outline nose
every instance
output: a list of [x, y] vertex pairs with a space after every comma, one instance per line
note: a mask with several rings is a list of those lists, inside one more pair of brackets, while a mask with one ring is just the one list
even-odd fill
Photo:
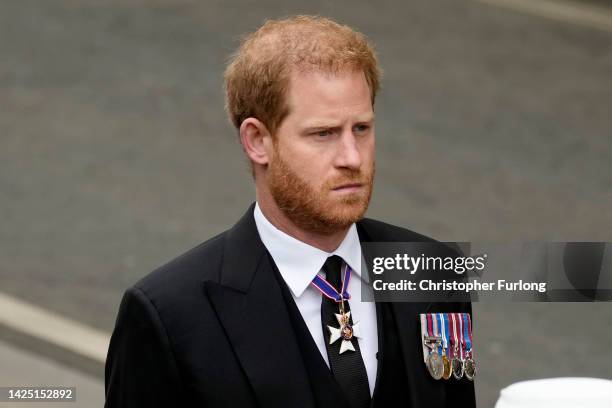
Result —
[[353, 169], [359, 169], [362, 164], [362, 158], [356, 138], [352, 131], [348, 130], [349, 131], [344, 131], [339, 139], [339, 143], [336, 158], [336, 166]]

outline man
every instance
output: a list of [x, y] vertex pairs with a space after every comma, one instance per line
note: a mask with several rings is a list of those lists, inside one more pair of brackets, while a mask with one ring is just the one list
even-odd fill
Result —
[[[408, 241], [432, 241], [422, 235], [363, 217], [371, 197], [374, 174], [375, 136], [373, 105], [379, 84], [379, 70], [374, 52], [363, 35], [325, 18], [301, 16], [267, 23], [246, 38], [226, 70], [227, 108], [253, 172], [257, 200], [233, 228], [207, 241], [146, 276], [124, 294], [109, 350], [106, 368], [106, 407], [371, 407], [397, 406], [416, 407], [474, 407], [474, 384], [468, 381], [443, 381], [431, 379], [423, 362], [419, 323], [419, 312], [469, 312], [469, 304], [380, 303], [360, 302], [362, 290], [369, 291], [361, 264], [361, 242]], [[339, 294], [347, 286], [339, 301], [323, 296], [314, 283], [319, 275]]]

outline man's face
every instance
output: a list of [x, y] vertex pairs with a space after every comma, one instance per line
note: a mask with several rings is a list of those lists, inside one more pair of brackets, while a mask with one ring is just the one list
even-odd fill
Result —
[[320, 233], [332, 233], [348, 226], [363, 217], [369, 203], [373, 187], [375, 144], [374, 117], [369, 87], [362, 71], [348, 71], [333, 75], [316, 72], [293, 72], [288, 93], [289, 113], [278, 127], [275, 137], [273, 153], [270, 158], [267, 180], [272, 195], [280, 209], [298, 226], [308, 231]]

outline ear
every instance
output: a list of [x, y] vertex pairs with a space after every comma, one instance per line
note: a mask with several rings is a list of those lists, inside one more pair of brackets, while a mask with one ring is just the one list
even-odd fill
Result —
[[271, 140], [271, 134], [262, 122], [255, 118], [249, 117], [243, 121], [240, 127], [240, 139], [244, 150], [248, 157], [254, 162], [261, 165], [266, 165], [269, 161], [269, 147], [272, 145]]

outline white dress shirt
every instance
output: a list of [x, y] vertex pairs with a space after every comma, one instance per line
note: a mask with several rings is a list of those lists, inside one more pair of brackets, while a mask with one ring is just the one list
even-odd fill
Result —
[[[329, 253], [300, 241], [278, 229], [265, 217], [257, 203], [254, 210], [254, 216], [258, 232], [264, 245], [270, 253], [284, 280], [288, 286], [295, 302], [325, 362], [329, 366], [326, 347], [322, 331], [321, 312], [321, 303], [322, 295], [311, 283], [316, 274], [320, 272], [324, 263], [329, 256], [338, 255], [349, 265], [356, 275], [349, 283], [348, 291], [351, 296], [349, 303], [353, 322], [359, 322], [362, 337], [358, 339], [368, 378], [370, 392], [372, 396], [376, 380], [378, 341], [375, 303], [371, 302], [361, 302], [362, 292], [361, 263], [362, 256], [360, 243], [355, 224], [350, 227], [347, 235], [335, 251]], [[371, 287], [366, 285], [364, 289], [371, 291]]]

